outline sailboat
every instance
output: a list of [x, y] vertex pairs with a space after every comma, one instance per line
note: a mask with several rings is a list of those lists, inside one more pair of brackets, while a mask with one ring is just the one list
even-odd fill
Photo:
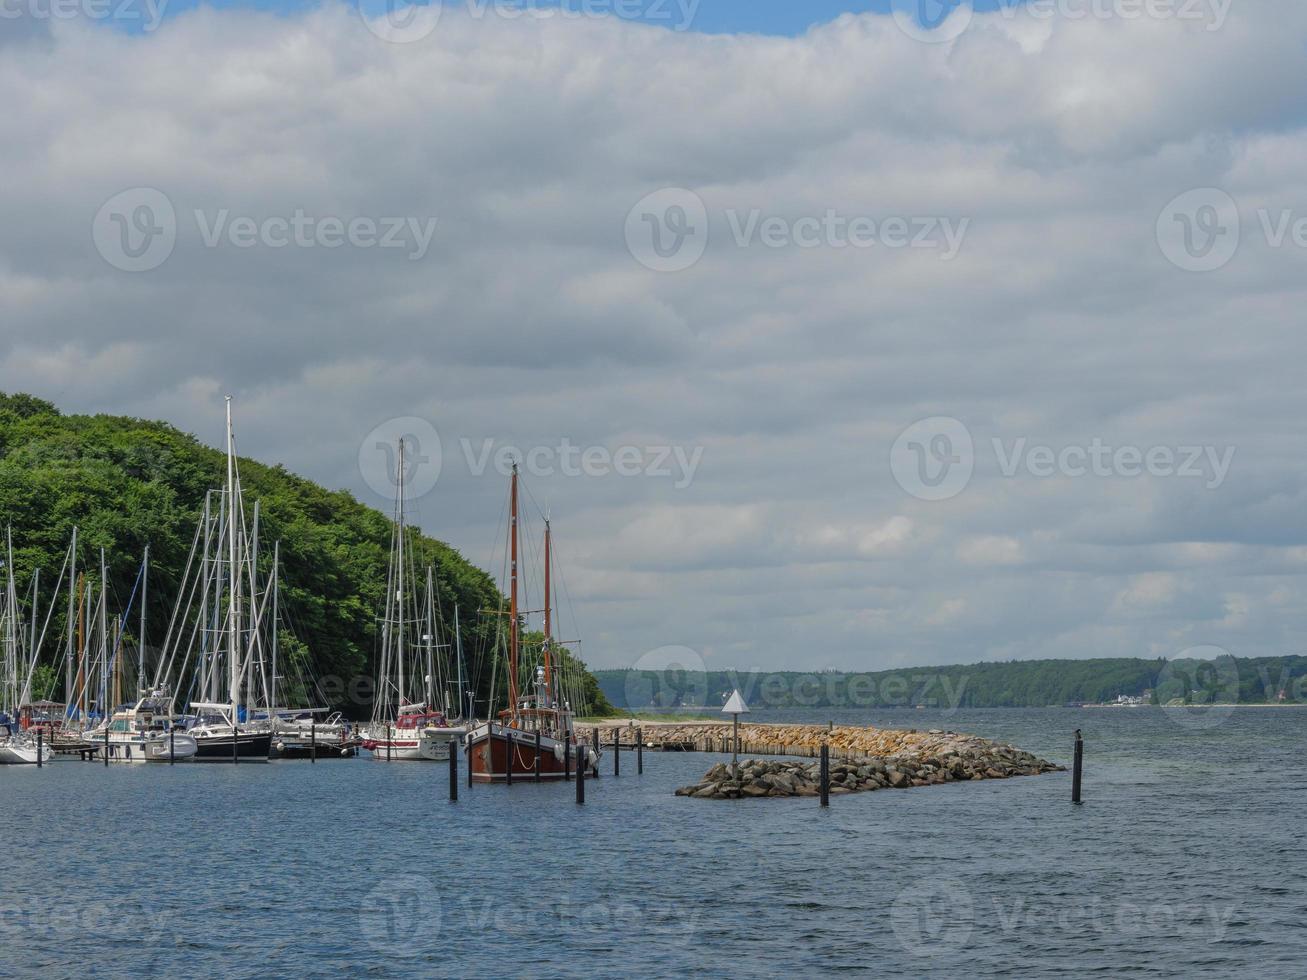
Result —
[[407, 549], [406, 478], [405, 440], [398, 440], [397, 488], [384, 617], [381, 626], [381, 642], [377, 690], [372, 718], [361, 743], [377, 761], [447, 761], [453, 743], [460, 742], [467, 730], [449, 721], [447, 704], [442, 711], [436, 701], [436, 656], [434, 602], [429, 571], [425, 611], [419, 615], [413, 589], [412, 557]]
[[[23, 730], [16, 719], [18, 709], [27, 698], [39, 643], [35, 637], [37, 590], [37, 579], [33, 582], [32, 617], [30, 628], [23, 623], [14, 574], [12, 535], [10, 531], [7, 540], [7, 552], [4, 564], [6, 574], [3, 604], [0, 608], [0, 765], [16, 765], [44, 763], [54, 755], [51, 746], [31, 733]], [[23, 653], [24, 639], [31, 636], [30, 657]]]
[[[258, 625], [260, 618], [254, 579], [256, 561], [246, 529], [242, 492], [236, 460], [230, 395], [226, 400], [226, 482], [215, 539], [226, 535], [226, 587], [224, 596], [221, 557], [209, 558], [208, 547], [211, 528], [207, 526], [210, 510], [206, 501], [203, 573], [199, 576], [203, 602], [199, 630], [210, 636], [207, 616], [212, 589], [214, 623], [222, 625], [210, 632], [225, 639], [225, 650], [212, 649], [212, 656], [198, 664], [209, 695], [215, 694], [220, 679], [217, 670], [219, 652], [224, 655], [227, 668], [227, 700], [191, 700], [188, 733], [197, 742], [196, 761], [266, 761], [271, 753], [272, 731], [266, 722], [245, 724], [245, 682], [259, 648]], [[250, 597], [245, 596], [247, 571], [250, 581]], [[255, 519], [257, 541], [257, 505]]]
[[474, 727], [468, 734], [470, 766], [475, 782], [497, 782], [515, 778], [534, 778], [538, 766], [541, 779], [555, 780], [566, 778], [569, 762], [580, 757], [586, 766], [598, 766], [598, 752], [577, 738], [571, 705], [565, 695], [561, 657], [554, 657], [552, 574], [552, 536], [549, 521], [545, 522], [544, 553], [544, 637], [529, 693], [519, 690], [521, 675], [519, 524], [519, 469], [514, 463], [510, 488], [508, 652], [508, 706], [498, 717]]

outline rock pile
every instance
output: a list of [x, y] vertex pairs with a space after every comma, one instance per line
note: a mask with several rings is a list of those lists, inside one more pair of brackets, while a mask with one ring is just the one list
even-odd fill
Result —
[[[931, 731], [921, 750], [881, 757], [864, 757], [830, 761], [830, 791], [832, 795], [892, 788], [904, 789], [950, 782], [1008, 778], [1057, 771], [1063, 768], [1013, 747], [970, 736]], [[811, 796], [819, 795], [819, 763], [754, 759], [740, 762], [738, 779], [733, 777], [730, 764], [720, 763], [712, 767], [699, 783], [676, 790], [678, 796], [711, 799]]]

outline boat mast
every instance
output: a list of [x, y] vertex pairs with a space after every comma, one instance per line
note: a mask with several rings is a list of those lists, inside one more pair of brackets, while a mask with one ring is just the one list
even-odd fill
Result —
[[278, 707], [277, 698], [278, 641], [279, 627], [279, 561], [280, 539], [274, 542], [274, 562], [272, 576], [272, 598], [273, 602], [271, 648], [271, 670], [270, 719]]
[[[552, 645], [551, 584], [551, 530], [550, 519], [545, 518], [544, 563], [544, 638], [543, 649], [544, 683], [543, 691], [547, 702], [553, 702], [553, 674], [551, 649]], [[537, 707], [550, 707], [549, 703]]]
[[404, 549], [405, 527], [405, 440], [402, 435], [398, 440], [397, 509], [396, 540], [396, 585], [397, 637], [395, 650], [398, 672], [398, 709], [401, 714], [406, 700], [405, 671], [405, 616], [404, 587], [405, 558]]
[[[436, 678], [434, 655], [435, 624], [434, 609], [433, 568], [429, 564], [427, 574], [424, 616], [426, 623], [425, 637], [426, 653], [426, 691], [427, 703], [432, 710], [439, 707], [435, 694]], [[448, 702], [447, 689], [441, 693], [445, 701], [445, 710], [448, 711]]]
[[508, 679], [511, 719], [516, 724], [518, 709], [518, 512], [518, 464], [514, 462], [512, 470], [510, 498], [511, 523], [510, 536], [510, 594], [509, 673]]
[[[462, 715], [464, 708], [464, 703], [462, 699], [464, 692], [463, 659], [463, 654], [461, 642], [461, 633], [459, 621], [459, 608], [456, 602], [454, 611], [455, 627], [455, 648], [457, 660], [456, 666], [458, 679], [457, 684], [457, 693], [459, 700], [458, 714]], [[472, 720], [469, 713], [468, 722]]]
[[100, 705], [102, 717], [108, 720], [109, 680], [109, 647], [107, 617], [107, 566], [104, 547], [100, 551], [101, 577], [99, 616], [101, 664], [100, 669]]
[[147, 621], [146, 604], [148, 592], [149, 546], [147, 542], [144, 551], [141, 585], [140, 633], [139, 638], [138, 667], [138, 693], [142, 696], [149, 693], [145, 689], [145, 663], [146, 627]]
[[236, 529], [236, 493], [231, 404], [232, 396], [226, 396], [226, 432], [227, 468], [228, 568], [229, 602], [228, 616], [229, 650], [229, 690], [231, 709], [231, 722], [233, 726], [237, 725], [241, 682], [240, 633], [239, 613], [240, 609]]
[[74, 635], [76, 617], [74, 604], [78, 597], [78, 591], [76, 587], [76, 557], [77, 527], [74, 525], [72, 532], [72, 542], [70, 546], [69, 599], [67, 622], [67, 638], [65, 660], [65, 700], [64, 711], [66, 720], [68, 716], [68, 710], [75, 696], [73, 683]]

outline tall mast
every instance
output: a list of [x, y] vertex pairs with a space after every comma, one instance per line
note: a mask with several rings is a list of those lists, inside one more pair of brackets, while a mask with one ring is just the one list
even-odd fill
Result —
[[512, 472], [510, 498], [511, 523], [510, 536], [510, 577], [511, 585], [509, 649], [509, 668], [508, 687], [511, 717], [516, 722], [518, 707], [518, 511], [518, 464], [514, 462]]
[[[462, 698], [464, 691], [463, 662], [463, 654], [461, 642], [461, 633], [459, 621], [459, 608], [456, 602], [454, 611], [455, 627], [455, 648], [457, 659], [457, 666], [458, 676], [457, 691], [459, 699], [459, 706], [458, 712], [461, 716], [465, 707]], [[469, 715], [468, 722], [472, 720]]]
[[229, 643], [229, 691], [231, 706], [231, 721], [233, 726], [237, 723], [240, 698], [241, 672], [240, 639], [240, 612], [236, 528], [237, 513], [234, 452], [231, 407], [231, 396], [226, 396], [227, 495], [229, 607], [228, 611]]
[[552, 619], [551, 600], [552, 596], [551, 585], [551, 529], [550, 520], [546, 516], [545, 525], [544, 556], [544, 638], [543, 651], [544, 673], [544, 690], [546, 698], [552, 701], [553, 697], [552, 662]]
[[404, 551], [405, 525], [405, 440], [402, 435], [398, 441], [396, 555], [397, 568], [396, 577], [397, 639], [395, 650], [398, 670], [398, 689], [399, 702], [398, 709], [402, 712], [405, 700], [405, 615], [404, 588], [405, 556]]
[[77, 593], [78, 610], [77, 615], [77, 636], [78, 662], [76, 688], [74, 692], [79, 699], [80, 708], [79, 712], [81, 723], [85, 726], [87, 713], [87, 688], [85, 624], [86, 614], [85, 574], [80, 572], [78, 576]]
[[100, 705], [102, 717], [108, 719], [109, 681], [108, 673], [109, 665], [109, 647], [107, 617], [107, 566], [104, 547], [100, 551], [101, 574], [99, 616], [101, 662], [100, 669]]
[[[436, 676], [434, 656], [435, 623], [434, 608], [433, 570], [429, 564], [427, 572], [425, 609], [424, 613], [426, 624], [425, 636], [426, 656], [426, 674], [427, 680], [426, 689], [427, 703], [431, 709], [439, 708], [435, 694]], [[444, 695], [446, 711], [448, 708], [447, 690]]]
[[65, 700], [64, 711], [66, 720], [75, 694], [73, 675], [75, 616], [75, 602], [78, 598], [76, 584], [77, 527], [73, 526], [72, 541], [70, 546], [69, 593], [69, 601], [67, 621], [67, 639], [65, 659]]
[[140, 628], [138, 662], [138, 691], [142, 696], [149, 693], [145, 688], [145, 656], [147, 616], [146, 607], [148, 596], [149, 546], [147, 542], [144, 552], [142, 571], [141, 592]]
[[271, 656], [272, 666], [271, 671], [270, 718], [279, 706], [277, 700], [278, 641], [279, 629], [279, 563], [280, 539], [274, 542], [274, 560], [272, 576], [272, 596], [273, 602], [271, 648]]

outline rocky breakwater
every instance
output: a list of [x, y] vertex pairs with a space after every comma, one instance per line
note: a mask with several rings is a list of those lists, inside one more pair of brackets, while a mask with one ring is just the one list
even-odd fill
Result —
[[[830, 791], [833, 795], [889, 789], [906, 789], [950, 782], [1013, 778], [1064, 769], [1011, 746], [975, 737], [939, 731], [925, 733], [900, 733], [925, 736], [914, 741], [912, 750], [886, 756], [868, 756], [830, 761]], [[714, 765], [699, 783], [676, 790], [676, 795], [704, 799], [725, 799], [810, 796], [819, 795], [819, 763], [760, 759], [741, 761], [737, 778], [727, 762]]]

